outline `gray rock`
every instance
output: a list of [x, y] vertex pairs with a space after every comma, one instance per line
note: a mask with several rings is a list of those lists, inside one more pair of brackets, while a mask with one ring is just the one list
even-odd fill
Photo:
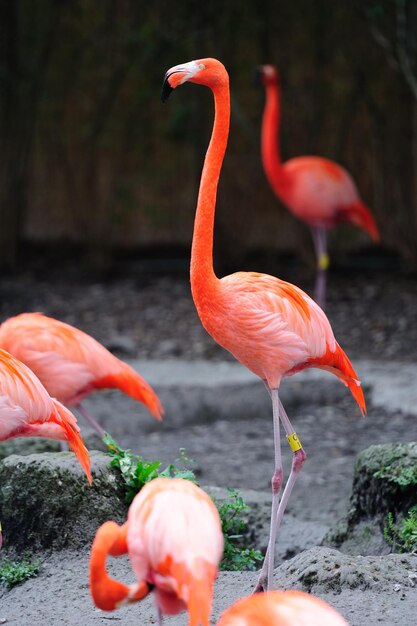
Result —
[[390, 554], [385, 556], [353, 556], [344, 554], [336, 550], [325, 547], [314, 547], [301, 553], [292, 559], [284, 563], [274, 571], [274, 581], [276, 586], [287, 589], [292, 588], [301, 589], [320, 596], [324, 592], [340, 593], [345, 589], [352, 589], [382, 591], [400, 584], [401, 589], [409, 589], [413, 587], [413, 576], [416, 572], [417, 560], [415, 556]]
[[68, 547], [77, 548], [90, 544], [99, 525], [110, 518], [118, 522], [125, 522], [127, 510], [120, 478], [117, 471], [109, 467], [109, 457], [99, 452], [91, 452], [93, 483], [92, 488], [88, 484], [86, 478], [73, 453], [69, 452], [35, 454], [27, 456], [7, 456], [0, 464], [0, 518], [2, 522], [4, 543], [4, 548], [13, 548], [18, 551], [29, 549], [34, 552], [45, 549], [59, 550]]
[[324, 541], [326, 545], [335, 546], [350, 554], [376, 555], [387, 554], [393, 549], [384, 539], [383, 531], [387, 524], [388, 512], [392, 513], [395, 520], [406, 516], [410, 508], [417, 503], [417, 492], [415, 479], [410, 481], [405, 477], [404, 472], [412, 472], [417, 463], [417, 442], [403, 444], [391, 444], [371, 446], [358, 455], [355, 465], [354, 476], [348, 516], [329, 532]]

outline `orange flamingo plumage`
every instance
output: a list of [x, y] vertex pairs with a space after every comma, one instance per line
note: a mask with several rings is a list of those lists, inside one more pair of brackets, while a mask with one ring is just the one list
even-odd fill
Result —
[[[148, 483], [134, 499], [129, 509], [127, 522], [120, 527], [115, 522], [107, 522], [98, 529], [92, 548], [90, 562], [90, 589], [95, 605], [104, 610], [111, 611], [122, 605], [140, 600], [153, 590], [160, 625], [164, 614], [175, 614], [187, 609], [189, 613], [189, 626], [209, 626], [213, 587], [223, 550], [223, 538], [220, 519], [217, 510], [209, 496], [192, 482], [182, 479], [157, 478]], [[132, 568], [138, 583], [128, 586], [109, 577], [106, 571], [106, 559], [108, 555], [116, 556], [129, 553]]]
[[311, 227], [317, 260], [317, 271], [314, 297], [320, 306], [324, 309], [326, 288], [326, 271], [330, 261], [327, 252], [327, 229], [342, 221], [350, 222], [368, 232], [372, 239], [376, 242], [380, 239], [378, 228], [369, 208], [362, 201], [354, 181], [348, 171], [331, 160], [316, 156], [303, 156], [294, 158], [282, 163], [279, 145], [280, 107], [279, 73], [274, 65], [264, 65], [259, 68], [259, 74], [266, 91], [266, 102], [262, 120], [261, 147], [262, 160], [266, 176], [274, 193], [289, 209], [295, 216], [306, 223]]
[[0, 442], [16, 437], [44, 437], [67, 442], [77, 457], [91, 485], [90, 459], [88, 452], [79, 433], [79, 428], [76, 419], [70, 411], [59, 402], [50, 396], [42, 384], [30, 369], [7, 352], [0, 348]]
[[[280, 401], [278, 391], [282, 378], [309, 367], [317, 367], [330, 371], [349, 387], [362, 412], [366, 411], [364, 396], [356, 374], [348, 358], [335, 339], [329, 322], [323, 311], [310, 297], [297, 287], [272, 276], [251, 272], [240, 272], [218, 279], [213, 270], [213, 232], [217, 187], [228, 138], [230, 111], [229, 79], [225, 67], [216, 59], [207, 58], [174, 66], [165, 75], [162, 96], [164, 101], [173, 89], [188, 81], [207, 86], [213, 91], [215, 106], [215, 116], [213, 130], [202, 173], [195, 220], [191, 257], [191, 285], [193, 298], [202, 324], [215, 341], [233, 354], [235, 358], [261, 378], [265, 383], [272, 399], [275, 454], [275, 467], [272, 483], [273, 498], [269, 546], [259, 581], [259, 588], [267, 587], [272, 578], [276, 534], [293, 487], [306, 456]], [[280, 439], [280, 419], [294, 454], [291, 473], [280, 501], [279, 496], [283, 480]]]
[[104, 434], [104, 430], [81, 404], [81, 400], [93, 391], [106, 388], [117, 388], [136, 400], [145, 404], [154, 417], [160, 421], [163, 414], [163, 409], [158, 397], [149, 384], [131, 367], [116, 357], [91, 336], [70, 325], [39, 313], [26, 313], [7, 319], [0, 327], [0, 347], [9, 352], [29, 367], [37, 376], [51, 395], [67, 406], [74, 406], [86, 418], [102, 438]]
[[290, 590], [288, 591], [270, 591], [262, 594], [258, 593], [238, 601], [225, 611], [216, 626], [348, 626], [346, 620], [332, 607], [321, 599], [301, 591]]

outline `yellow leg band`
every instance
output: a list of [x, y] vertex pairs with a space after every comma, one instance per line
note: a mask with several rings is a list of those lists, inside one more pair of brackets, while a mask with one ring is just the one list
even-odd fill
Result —
[[294, 431], [293, 433], [287, 436], [287, 439], [289, 444], [292, 451], [295, 452], [301, 449], [302, 445], [296, 433]]
[[320, 256], [318, 260], [318, 265], [319, 269], [323, 270], [327, 270], [330, 264], [330, 260], [329, 255], [325, 253]]

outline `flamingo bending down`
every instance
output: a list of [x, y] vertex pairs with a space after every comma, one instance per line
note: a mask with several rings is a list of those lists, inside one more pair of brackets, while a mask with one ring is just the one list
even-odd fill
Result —
[[279, 75], [274, 65], [264, 65], [259, 68], [259, 74], [266, 91], [266, 102], [262, 122], [261, 145], [262, 160], [266, 176], [274, 192], [296, 217], [307, 223], [311, 227], [317, 260], [317, 270], [314, 299], [324, 309], [326, 288], [326, 273], [329, 263], [327, 251], [327, 229], [342, 221], [347, 221], [367, 231], [376, 243], [380, 238], [376, 223], [369, 209], [362, 201], [353, 179], [345, 169], [333, 161], [317, 156], [305, 156], [293, 158], [282, 164], [279, 145], [280, 108]]
[[321, 599], [301, 591], [291, 590], [287, 591], [272, 591], [261, 594], [257, 593], [238, 601], [225, 611], [216, 626], [343, 626], [349, 626], [344, 618], [332, 607]]
[[155, 418], [160, 420], [164, 412], [158, 397], [149, 384], [131, 367], [116, 357], [91, 336], [70, 325], [39, 313], [26, 313], [7, 319], [0, 327], [0, 347], [6, 350], [28, 366], [41, 381], [50, 394], [64, 404], [77, 408], [102, 438], [104, 434], [104, 430], [85, 409], [81, 404], [82, 399], [95, 390], [107, 388], [117, 388], [136, 400], [144, 403]]
[[[216, 59], [207, 58], [173, 66], [165, 75], [162, 95], [163, 101], [174, 88], [188, 81], [208, 86], [214, 94], [215, 108], [214, 126], [202, 173], [195, 220], [191, 257], [191, 285], [193, 298], [202, 324], [215, 341], [226, 349], [265, 382], [272, 399], [275, 453], [275, 469], [272, 481], [273, 496], [269, 545], [259, 581], [260, 589], [272, 581], [276, 535], [291, 492], [306, 455], [280, 402], [278, 392], [282, 378], [309, 367], [319, 367], [335, 374], [349, 387], [362, 412], [366, 411], [364, 396], [355, 372], [347, 356], [336, 342], [329, 322], [323, 311], [310, 297], [297, 287], [272, 276], [251, 272], [240, 272], [218, 279], [213, 270], [213, 231], [217, 186], [228, 139], [230, 111], [229, 81], [225, 67]], [[280, 419], [294, 454], [291, 472], [280, 502], [279, 496], [283, 480], [280, 440]]]
[[29, 368], [4, 350], [0, 349], [0, 442], [16, 437], [43, 437], [62, 441], [66, 440], [78, 459], [91, 485], [90, 459], [88, 452], [80, 435], [77, 421], [71, 412], [58, 401], [51, 397], [38, 379]]
[[[209, 496], [192, 482], [182, 479], [157, 478], [148, 483], [135, 498], [130, 506], [127, 522], [120, 527], [115, 522], [107, 522], [98, 529], [92, 548], [90, 563], [90, 589], [95, 605], [104, 610], [111, 611], [122, 605], [140, 600], [153, 590], [161, 625], [163, 614], [176, 614], [187, 608], [189, 612], [189, 626], [209, 626], [213, 587], [223, 550], [223, 538], [220, 519], [217, 510]], [[116, 556], [129, 553], [131, 565], [138, 582], [130, 587], [109, 577], [106, 572], [106, 555]]]

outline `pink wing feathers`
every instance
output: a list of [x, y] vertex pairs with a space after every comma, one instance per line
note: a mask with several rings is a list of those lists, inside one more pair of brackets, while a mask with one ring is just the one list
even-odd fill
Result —
[[159, 399], [149, 384], [131, 367], [114, 356], [103, 346], [93, 338], [80, 330], [62, 322], [38, 313], [25, 313], [9, 319], [0, 326], [0, 346], [14, 355], [34, 371], [52, 396], [56, 397], [62, 402], [69, 405], [77, 404], [80, 400], [95, 389], [110, 388], [117, 388], [136, 400], [143, 402], [157, 419], [161, 419], [163, 410]]
[[191, 482], [181, 479], [171, 479], [159, 478], [148, 483], [136, 497], [129, 509], [127, 543], [133, 569], [138, 580], [145, 580], [157, 586], [154, 591], [161, 609], [164, 613], [175, 613], [186, 606], [190, 614], [189, 626], [208, 626], [211, 609], [212, 587], [217, 574], [218, 565], [223, 549], [223, 540], [219, 515], [209, 496]]
[[79, 428], [76, 420], [72, 413], [56, 400], [51, 398], [46, 390], [31, 370], [4, 350], [0, 349], [0, 442], [15, 437], [43, 437], [61, 440], [67, 440], [84, 470], [91, 484], [90, 459], [79, 432]]

